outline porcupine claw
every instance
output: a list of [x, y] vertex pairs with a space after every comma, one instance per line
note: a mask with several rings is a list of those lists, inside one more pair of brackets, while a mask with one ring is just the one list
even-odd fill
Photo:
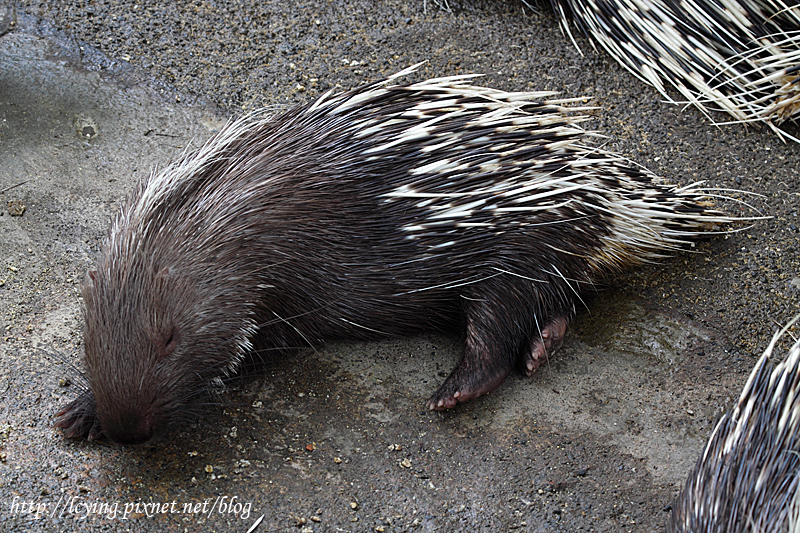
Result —
[[531, 342], [530, 349], [523, 358], [521, 371], [525, 376], [530, 377], [536, 370], [542, 364], [560, 348], [565, 334], [568, 322], [563, 316], [549, 321], [541, 331], [539, 337], [535, 337]]
[[72, 402], [67, 405], [56, 414], [57, 419], [54, 425], [62, 429], [65, 437], [70, 438], [86, 438], [89, 440], [95, 440], [103, 436], [103, 431], [98, 418], [96, 414], [94, 397], [91, 391], [86, 391]]
[[452, 408], [458, 403], [462, 403], [489, 393], [499, 386], [510, 373], [510, 368], [478, 369], [474, 366], [476, 362], [474, 357], [469, 357], [466, 353], [450, 375], [437, 391], [426, 403], [426, 407], [431, 410], [444, 410]]

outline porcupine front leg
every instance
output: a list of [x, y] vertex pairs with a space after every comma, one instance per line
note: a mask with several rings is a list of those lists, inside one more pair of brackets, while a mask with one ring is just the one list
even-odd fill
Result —
[[514, 366], [520, 340], [524, 337], [524, 333], [512, 330], [515, 322], [509, 315], [510, 307], [499, 303], [495, 304], [492, 297], [484, 294], [468, 297], [466, 311], [466, 336], [464, 352], [461, 359], [449, 376], [432, 397], [427, 401], [426, 406], [432, 410], [444, 410], [491, 392], [504, 381]]
[[60, 410], [56, 415], [57, 419], [54, 425], [62, 429], [65, 437], [70, 438], [88, 438], [88, 440], [94, 440], [103, 436], [103, 431], [96, 413], [95, 402], [93, 394], [90, 390], [86, 390], [76, 399]]

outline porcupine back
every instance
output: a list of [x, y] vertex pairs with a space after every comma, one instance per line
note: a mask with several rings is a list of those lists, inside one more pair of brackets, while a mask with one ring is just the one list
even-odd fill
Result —
[[97, 266], [85, 288], [85, 358], [90, 390], [63, 411], [59, 425], [70, 436], [106, 434], [122, 443], [148, 440], [189, 404], [205, 382], [235, 370], [257, 335], [259, 347], [273, 354], [338, 338], [366, 338], [462, 325], [466, 333], [465, 357], [428, 406], [446, 408], [494, 389], [515, 365], [535, 369], [552, 329], [556, 348], [580, 292], [607, 274], [658, 257], [694, 235], [730, 218], [708, 208], [701, 190], [669, 187], [617, 156], [580, 144], [588, 135], [578, 126], [588, 109], [549, 93], [511, 93], [469, 85], [470, 75], [399, 85], [390, 84], [409, 69], [390, 78], [338, 95], [328, 93], [310, 105], [297, 107], [272, 119], [258, 112], [234, 121], [197, 151], [151, 176], [134, 191], [114, 221]]

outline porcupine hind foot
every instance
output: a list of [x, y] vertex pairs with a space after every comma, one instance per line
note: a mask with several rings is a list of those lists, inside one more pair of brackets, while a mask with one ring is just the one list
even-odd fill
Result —
[[492, 355], [488, 350], [476, 353], [468, 347], [464, 355], [456, 367], [437, 391], [426, 403], [426, 407], [431, 410], [443, 410], [453, 408], [456, 404], [465, 402], [486, 394], [492, 391], [504, 381], [510, 372], [511, 366], [493, 364]]
[[59, 411], [56, 415], [57, 419], [55, 425], [63, 430], [63, 435], [68, 438], [86, 438], [89, 440], [94, 440], [103, 436], [103, 431], [96, 413], [94, 396], [91, 391], [84, 391], [79, 397]]
[[[513, 361], [507, 357], [508, 345], [493, 337], [493, 333], [499, 332], [512, 339], [514, 335], [502, 328], [494, 328], [490, 324], [481, 328], [476, 320], [470, 320], [467, 329], [467, 340], [464, 354], [456, 367], [437, 391], [425, 405], [432, 410], [444, 410], [491, 392], [504, 381], [512, 369]], [[522, 372], [528, 377], [551, 356], [555, 353], [562, 344], [568, 323], [566, 317], [559, 317], [549, 321], [531, 342], [522, 360]], [[489, 331], [481, 332], [484, 327]]]
[[559, 317], [549, 321], [541, 330], [538, 337], [532, 338], [529, 351], [524, 355], [521, 369], [524, 375], [529, 377], [559, 349], [562, 344], [568, 323], [567, 319], [563, 317]]
[[444, 410], [491, 392], [506, 379], [513, 367], [515, 360], [513, 348], [518, 332], [508, 330], [506, 326], [513, 323], [507, 315], [514, 310], [501, 306], [492, 306], [490, 299], [477, 297], [470, 300], [474, 303], [466, 310], [467, 319], [466, 338], [464, 353], [458, 364], [433, 396], [425, 403], [429, 410]]

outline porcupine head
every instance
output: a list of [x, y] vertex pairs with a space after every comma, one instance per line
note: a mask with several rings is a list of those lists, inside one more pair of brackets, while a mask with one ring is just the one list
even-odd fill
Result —
[[[178, 267], [149, 264], [147, 256], [137, 255], [132, 261], [146, 264], [110, 269], [101, 263], [96, 270], [91, 271], [83, 288], [85, 323], [84, 335], [85, 347], [84, 361], [94, 401], [97, 429], [113, 441], [132, 444], [148, 441], [173, 421], [172, 417], [185, 411], [205, 388], [208, 381], [221, 374], [230, 364], [235, 350], [224, 350], [230, 339], [220, 339], [226, 332], [225, 324], [232, 316], [225, 313], [227, 307], [213, 294], [196, 294], [202, 288], [189, 282]], [[206, 328], [200, 323], [216, 325]]]
[[[184, 173], [179, 163], [146, 181], [131, 195], [112, 225], [95, 268], [89, 272], [83, 287], [84, 313], [84, 362], [89, 389], [61, 413], [62, 419], [56, 424], [65, 429], [65, 435], [96, 437], [103, 435], [116, 442], [133, 444], [149, 441], [166, 427], [195, 408], [200, 397], [207, 392], [209, 382], [235, 368], [242, 354], [248, 349], [253, 320], [250, 310], [255, 290], [244, 282], [235, 267], [245, 262], [222, 257], [227, 239], [215, 232], [216, 245], [203, 245], [214, 233], [207, 219], [201, 219], [210, 210], [187, 205], [186, 197], [203, 198], [193, 187], [203, 186], [189, 179], [171, 183], [168, 178]], [[173, 205], [172, 201], [183, 201], [184, 205]]]

